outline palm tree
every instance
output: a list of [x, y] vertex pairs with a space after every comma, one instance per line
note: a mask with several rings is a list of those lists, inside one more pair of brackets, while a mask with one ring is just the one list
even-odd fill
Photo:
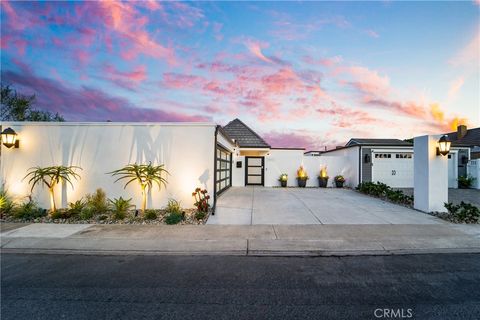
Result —
[[130, 164], [122, 168], [108, 173], [114, 176], [119, 176], [119, 178], [115, 180], [115, 182], [126, 179], [127, 181], [124, 187], [125, 189], [131, 182], [137, 181], [141, 188], [142, 194], [142, 212], [145, 212], [146, 206], [146, 198], [147, 194], [152, 188], [155, 182], [158, 186], [160, 191], [162, 183], [166, 187], [167, 180], [162, 175], [164, 173], [168, 174], [168, 171], [164, 170], [164, 164], [156, 166], [151, 164], [151, 161], [148, 165], [142, 164]]
[[49, 189], [51, 212], [55, 212], [56, 208], [54, 194], [54, 190], [57, 184], [62, 181], [66, 181], [73, 187], [71, 179], [73, 178], [76, 180], [80, 179], [80, 175], [75, 172], [76, 169], [82, 170], [82, 168], [74, 166], [53, 166], [49, 167], [34, 167], [29, 169], [27, 174], [22, 180], [29, 178], [28, 183], [32, 185], [31, 189], [32, 193], [36, 185], [41, 182]]

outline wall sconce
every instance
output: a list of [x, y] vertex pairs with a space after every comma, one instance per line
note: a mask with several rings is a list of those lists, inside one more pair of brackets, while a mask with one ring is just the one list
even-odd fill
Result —
[[1, 142], [2, 140], [4, 146], [6, 146], [8, 148], [13, 148], [11, 147], [18, 148], [19, 148], [19, 141], [17, 138], [17, 134], [13, 129], [9, 127], [2, 131], [0, 135], [1, 135]]
[[370, 163], [371, 158], [369, 154], [365, 154], [364, 159], [364, 163]]
[[443, 135], [439, 140], [438, 142], [437, 151], [437, 156], [440, 155], [445, 156], [449, 154], [451, 142], [449, 140], [447, 135]]

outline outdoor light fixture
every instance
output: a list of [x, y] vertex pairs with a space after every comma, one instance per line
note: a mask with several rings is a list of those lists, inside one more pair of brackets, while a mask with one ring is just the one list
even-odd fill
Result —
[[438, 142], [437, 151], [437, 156], [440, 155], [445, 156], [449, 154], [451, 142], [449, 140], [447, 135], [443, 135], [439, 140]]
[[365, 154], [364, 159], [364, 163], [369, 163], [370, 161], [370, 155], [369, 154]]
[[8, 148], [14, 147], [15, 148], [19, 148], [19, 141], [17, 138], [17, 134], [13, 129], [9, 127], [2, 131], [0, 135], [1, 135], [1, 139], [3, 143], [3, 145], [7, 147]]

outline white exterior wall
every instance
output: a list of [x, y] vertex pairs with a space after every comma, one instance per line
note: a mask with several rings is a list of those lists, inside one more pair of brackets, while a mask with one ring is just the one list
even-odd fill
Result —
[[[237, 150], [234, 151], [232, 158], [232, 186], [237, 187], [241, 187], [245, 186], [245, 157], [243, 156], [237, 155]], [[237, 160], [242, 162], [242, 167], [237, 169], [236, 165]]]
[[439, 156], [436, 154], [438, 141], [441, 136], [427, 136], [414, 137], [414, 208], [421, 211], [428, 212], [432, 212], [436, 211], [441, 212], [445, 211], [444, 203], [448, 202], [448, 160], [447, 156]]
[[297, 186], [296, 177], [296, 172], [299, 167], [302, 163], [304, 156], [304, 150], [273, 149], [269, 153], [269, 155], [265, 156], [265, 186], [270, 187], [276, 186], [280, 186], [279, 178], [282, 173], [288, 173], [288, 179], [287, 186]]
[[307, 187], [318, 187], [318, 176], [322, 167], [327, 166], [327, 172], [330, 178], [328, 186], [333, 186], [333, 180], [335, 175], [343, 175], [346, 179], [345, 186], [354, 187], [358, 186], [358, 148], [354, 147], [335, 151], [326, 155], [316, 156], [305, 156], [302, 150], [272, 149], [269, 155], [265, 157], [265, 164], [266, 168], [265, 175], [265, 186], [269, 187], [274, 186], [280, 186], [278, 179], [281, 173], [288, 173], [288, 186], [297, 186], [296, 173], [298, 168], [303, 165], [310, 179], [307, 182]]
[[[1, 181], [12, 195], [18, 198], [26, 197], [30, 191], [27, 181], [21, 181], [28, 169], [35, 166], [70, 165], [82, 167], [81, 180], [74, 182], [74, 190], [69, 185], [64, 191], [60, 185], [56, 191], [56, 205], [62, 207], [100, 188], [105, 190], [109, 198], [120, 197], [133, 198], [133, 203], [139, 207], [141, 202], [141, 193], [138, 186], [132, 183], [125, 190], [122, 182], [114, 183], [115, 178], [106, 173], [132, 163], [143, 163], [164, 164], [169, 173], [167, 188], [160, 191], [155, 187], [148, 199], [148, 208], [162, 208], [171, 197], [180, 201], [183, 207], [193, 207], [193, 200], [191, 194], [196, 187], [203, 187], [213, 194], [214, 156], [214, 143], [215, 125], [208, 123], [56, 123], [9, 123], [3, 122], [3, 128], [11, 127], [17, 132], [20, 143], [20, 149], [8, 149], [2, 146], [0, 173]], [[42, 207], [49, 207], [47, 190], [40, 186], [35, 188], [33, 195]]]
[[480, 159], [473, 159], [475, 160], [470, 160], [468, 164], [467, 165], [467, 175], [471, 176], [476, 179], [473, 181], [472, 188], [479, 189], [480, 189]]

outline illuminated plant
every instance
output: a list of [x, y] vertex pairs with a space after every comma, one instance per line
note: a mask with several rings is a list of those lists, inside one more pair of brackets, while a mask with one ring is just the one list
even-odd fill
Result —
[[73, 187], [72, 178], [76, 180], [80, 179], [80, 175], [75, 172], [75, 170], [82, 170], [82, 168], [74, 166], [53, 166], [49, 167], [34, 167], [29, 169], [27, 175], [23, 179], [29, 178], [28, 183], [32, 185], [31, 190], [33, 193], [33, 190], [37, 184], [42, 183], [47, 187], [49, 191], [51, 212], [55, 212], [56, 210], [54, 191], [55, 187], [62, 181], [66, 181]]
[[150, 163], [148, 165], [144, 164], [130, 164], [120, 169], [108, 173], [114, 176], [118, 176], [120, 177], [114, 181], [117, 182], [123, 180], [127, 180], [127, 181], [124, 187], [125, 188], [131, 183], [136, 181], [139, 185], [141, 189], [142, 195], [142, 203], [141, 208], [144, 213], [146, 209], [146, 198], [147, 194], [152, 188], [154, 184], [157, 184], [160, 191], [162, 183], [166, 189], [167, 180], [162, 176], [169, 173], [165, 170], [163, 164], [157, 166]]
[[304, 168], [302, 167], [304, 166], [300, 166], [298, 170], [297, 171], [297, 178], [301, 180], [305, 180], [309, 179], [308, 175]]
[[322, 168], [321, 168], [319, 177], [322, 178], [328, 179], [329, 178], [327, 174], [327, 168], [326, 166]]
[[288, 175], [286, 173], [282, 173], [279, 178], [279, 181], [284, 182], [288, 181]]
[[210, 197], [207, 193], [207, 190], [203, 190], [200, 188], [196, 188], [192, 195], [195, 199], [195, 203], [194, 204], [197, 208], [197, 212], [207, 213], [210, 206], [209, 201]]

